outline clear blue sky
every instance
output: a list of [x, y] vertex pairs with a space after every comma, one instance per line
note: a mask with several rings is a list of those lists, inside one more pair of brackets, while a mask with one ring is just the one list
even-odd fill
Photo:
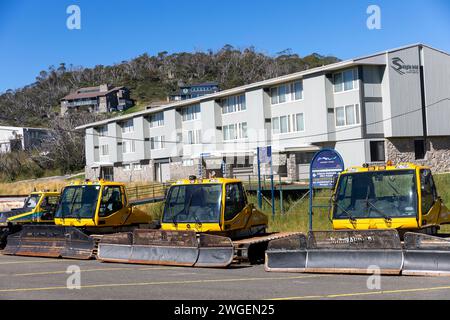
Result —
[[[240, 48], [252, 45], [264, 52], [272, 55], [289, 48], [303, 56], [314, 52], [334, 55], [342, 59], [346, 59], [412, 43], [422, 42], [446, 51], [450, 52], [450, 0], [371, 0], [312, 1], [292, 0], [208, 0], [181, 1], [145, 0], [0, 0], [0, 92], [32, 83], [39, 71], [62, 62], [73, 65], [90, 67], [99, 64], [111, 64], [135, 57], [145, 52], [153, 54], [163, 51], [173, 52], [218, 49], [227, 43]], [[366, 9], [371, 3], [381, 6], [382, 30], [369, 31], [366, 26]], [[66, 25], [66, 7], [76, 3], [81, 9], [81, 30], [67, 30]]]

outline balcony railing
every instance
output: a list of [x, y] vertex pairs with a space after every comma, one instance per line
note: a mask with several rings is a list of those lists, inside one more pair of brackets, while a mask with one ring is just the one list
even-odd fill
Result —
[[97, 106], [98, 105], [98, 101], [96, 100], [83, 100], [79, 101], [70, 102], [66, 105], [69, 107], [73, 107], [89, 105]]

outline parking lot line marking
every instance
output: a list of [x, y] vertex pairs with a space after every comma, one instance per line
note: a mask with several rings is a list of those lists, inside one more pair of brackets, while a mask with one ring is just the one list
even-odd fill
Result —
[[[272, 277], [250, 278], [243, 278], [221, 279], [208, 279], [190, 280], [170, 281], [148, 282], [127, 283], [109, 284], [104, 284], [82, 285], [79, 289], [100, 288], [116, 287], [137, 286], [165, 285], [178, 284], [183, 284], [206, 283], [215, 283], [238, 282], [249, 281], [288, 280], [311, 278], [322, 277], [326, 275], [302, 275], [304, 276], [284, 277]], [[21, 292], [40, 291], [63, 290], [68, 290], [67, 286], [52, 286], [54, 287], [27, 288], [0, 289], [0, 293], [13, 292]]]
[[[80, 269], [80, 272], [85, 272], [106, 271], [118, 271], [131, 270], [135, 271], [137, 270], [141, 271], [148, 270], [163, 270], [172, 269], [168, 267], [145, 268], [139, 268], [127, 267], [119, 268], [121, 267], [116, 267], [114, 268], [104, 268], [84, 269]], [[66, 270], [62, 271], [49, 271], [43, 272], [27, 273], [23, 273], [13, 274], [13, 276], [28, 276], [41, 275], [62, 274], [66, 274]]]
[[290, 297], [280, 298], [266, 299], [269, 300], [292, 300], [315, 299], [331, 298], [350, 297], [359, 296], [378, 295], [404, 293], [428, 292], [443, 290], [450, 290], [450, 286], [442, 286], [440, 287], [417, 288], [409, 289], [385, 290], [365, 292], [346, 293], [336, 294], [317, 295], [311, 296], [304, 296]]

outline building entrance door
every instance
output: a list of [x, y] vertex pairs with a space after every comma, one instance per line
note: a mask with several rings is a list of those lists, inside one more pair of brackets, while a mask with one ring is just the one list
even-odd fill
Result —
[[114, 181], [113, 168], [114, 167], [101, 167], [100, 172], [100, 178], [110, 181]]
[[170, 164], [168, 163], [155, 163], [155, 180], [159, 182], [165, 182], [170, 180]]

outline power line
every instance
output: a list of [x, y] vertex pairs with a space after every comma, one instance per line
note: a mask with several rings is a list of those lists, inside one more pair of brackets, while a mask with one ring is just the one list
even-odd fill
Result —
[[[320, 133], [291, 137], [287, 137], [275, 139], [271, 138], [272, 139], [263, 140], [249, 141], [244, 143], [252, 144], [267, 143], [290, 140], [310, 138], [343, 132], [359, 128], [366, 127], [382, 123], [418, 112], [422, 111], [422, 107], [383, 119], [364, 124], [360, 124], [331, 131]], [[110, 135], [105, 135], [96, 133], [80, 132], [80, 130], [59, 128], [60, 129], [44, 128], [35, 128], [38, 129], [53, 131], [61, 131], [79, 134], [91, 135], [92, 136], [122, 140], [144, 142], [149, 140], [143, 139], [122, 137]], [[450, 97], [446, 97], [424, 107], [427, 109], [445, 101], [450, 101]], [[176, 144], [181, 143], [178, 141], [164, 140], [160, 140], [161, 142], [171, 144]], [[234, 144], [241, 143], [240, 141], [222, 141], [221, 144]], [[219, 143], [214, 142], [206, 142], [200, 144], [205, 145], [215, 145]], [[4, 128], [0, 128], [0, 131], [12, 131]], [[43, 138], [34, 138], [37, 139], [46, 140]]]

